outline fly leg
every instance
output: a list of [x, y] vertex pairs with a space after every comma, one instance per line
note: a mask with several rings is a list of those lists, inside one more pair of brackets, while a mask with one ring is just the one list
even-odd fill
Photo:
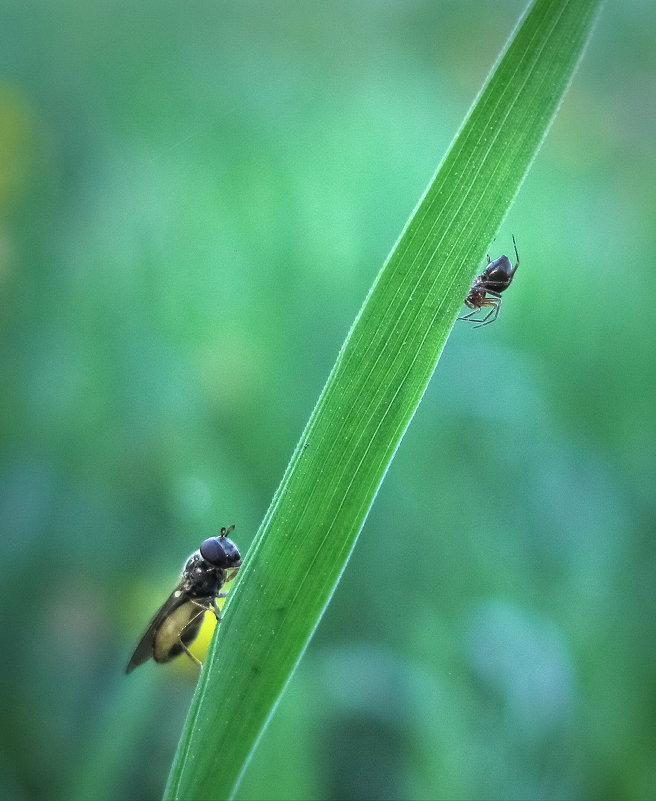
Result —
[[[216, 602], [218, 598], [226, 598], [229, 594], [227, 591], [218, 593], [211, 601], [211, 608], [215, 615], [217, 623], [221, 621], [221, 613]], [[233, 569], [229, 576], [225, 579], [225, 583], [233, 580], [236, 576], [238, 572], [238, 568]]]
[[212, 599], [211, 606], [213, 612], [215, 616], [217, 624], [222, 620], [221, 612], [216, 601], [217, 598], [226, 598], [228, 593], [219, 593], [216, 597]]
[[179, 642], [182, 648], [189, 658], [195, 663], [199, 670], [202, 668], [202, 662], [195, 657], [180, 638]]
[[[188, 657], [196, 664], [199, 669], [202, 667], [202, 662], [192, 654], [182, 638], [184, 631], [196, 622], [200, 616], [201, 618], [210, 607], [192, 599], [192, 603], [200, 609], [186, 624], [178, 636], [178, 640], [179, 644]], [[217, 614], [216, 603], [215, 599], [212, 599], [212, 607], [216, 615]], [[216, 618], [219, 620], [220, 616]]]

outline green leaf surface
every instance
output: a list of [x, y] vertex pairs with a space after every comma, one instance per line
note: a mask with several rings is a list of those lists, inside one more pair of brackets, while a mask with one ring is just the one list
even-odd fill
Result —
[[336, 586], [387, 469], [426, 388], [473, 277], [510, 206], [558, 108], [587, 41], [599, 0], [536, 0], [523, 17], [433, 179], [377, 277], [351, 329], [242, 568], [199, 681], [170, 776], [165, 797], [172, 799], [222, 799], [231, 797], [255, 747]]

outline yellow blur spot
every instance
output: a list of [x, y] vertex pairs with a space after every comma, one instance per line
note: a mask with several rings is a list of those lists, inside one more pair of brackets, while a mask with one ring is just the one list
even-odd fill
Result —
[[4, 214], [15, 202], [25, 188], [33, 155], [32, 149], [35, 124], [31, 110], [25, 98], [18, 89], [9, 84], [0, 83], [0, 214]]

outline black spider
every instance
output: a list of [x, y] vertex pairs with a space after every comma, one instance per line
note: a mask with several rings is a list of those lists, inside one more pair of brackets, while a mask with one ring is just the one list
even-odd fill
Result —
[[[475, 328], [484, 326], [493, 322], [497, 319], [501, 303], [501, 293], [510, 286], [520, 261], [514, 236], [512, 236], [516, 259], [516, 265], [512, 265], [510, 260], [505, 254], [491, 262], [488, 254], [488, 264], [483, 273], [476, 278], [464, 303], [473, 311], [457, 319], [476, 323]], [[473, 317], [481, 307], [491, 307], [489, 312], [482, 318], [477, 319]]]

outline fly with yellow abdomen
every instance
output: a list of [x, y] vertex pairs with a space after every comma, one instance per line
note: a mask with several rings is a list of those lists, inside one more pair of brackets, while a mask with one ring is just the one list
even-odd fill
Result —
[[221, 528], [219, 536], [206, 539], [186, 562], [178, 585], [156, 613], [138, 644], [126, 668], [127, 673], [152, 658], [159, 663], [165, 663], [184, 652], [196, 663], [201, 665], [188, 649], [198, 634], [206, 611], [213, 610], [218, 622], [221, 618], [216, 600], [227, 595], [221, 588], [235, 577], [241, 564], [240, 552], [235, 544], [228, 536], [234, 528], [233, 524], [229, 529]]

